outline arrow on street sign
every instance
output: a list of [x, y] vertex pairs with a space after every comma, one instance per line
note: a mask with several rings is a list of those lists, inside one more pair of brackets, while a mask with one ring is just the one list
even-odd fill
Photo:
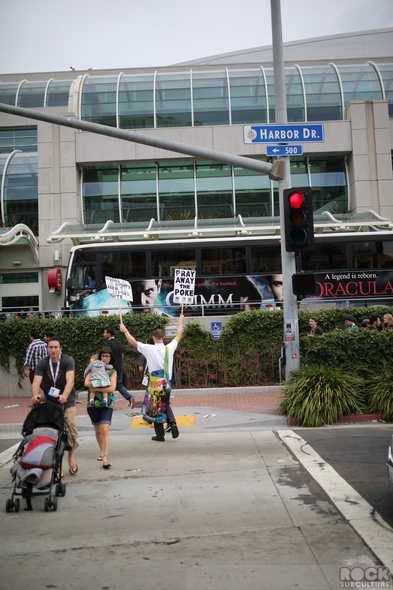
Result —
[[299, 156], [303, 154], [303, 149], [301, 145], [276, 145], [272, 146], [266, 146], [266, 156]]

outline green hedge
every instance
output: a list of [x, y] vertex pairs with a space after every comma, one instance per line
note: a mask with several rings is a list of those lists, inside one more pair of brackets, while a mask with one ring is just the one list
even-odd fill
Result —
[[[175, 387], [191, 388], [197, 387], [250, 386], [278, 383], [278, 361], [283, 343], [283, 311], [256, 311], [238, 313], [231, 317], [223, 328], [221, 340], [213, 340], [209, 332], [203, 330], [197, 320], [187, 323], [184, 334], [175, 356], [173, 383]], [[319, 310], [315, 313], [299, 310], [301, 365], [319, 364], [322, 358], [327, 365], [338, 366], [364, 377], [371, 371], [375, 373], [383, 362], [392, 362], [393, 332], [379, 333], [360, 328], [358, 333], [349, 333], [344, 330], [344, 316], [349, 313], [353, 314], [360, 327], [363, 318], [374, 312], [393, 314], [393, 308], [336, 308]], [[10, 357], [15, 357], [19, 376], [23, 375], [23, 361], [31, 330], [37, 330], [42, 338], [45, 330], [51, 330], [62, 339], [64, 352], [74, 357], [76, 364], [76, 388], [83, 388], [83, 372], [92, 354], [104, 346], [103, 331], [106, 326], [112, 326], [125, 348], [124, 367], [127, 377], [129, 389], [142, 389], [137, 368], [138, 352], [127, 344], [119, 329], [119, 316], [108, 316], [54, 319], [8, 320], [0, 324], [0, 365], [9, 370]], [[169, 319], [163, 316], [144, 314], [126, 314], [123, 320], [130, 332], [139, 340], [145, 341], [156, 327], [163, 328]], [[315, 314], [325, 332], [323, 336], [312, 338], [304, 337], [309, 330], [308, 318]]]

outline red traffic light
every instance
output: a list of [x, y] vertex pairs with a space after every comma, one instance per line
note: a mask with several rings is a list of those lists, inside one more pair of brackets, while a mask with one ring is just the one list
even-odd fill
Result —
[[288, 199], [289, 205], [295, 209], [300, 209], [305, 203], [305, 199], [304, 195], [299, 192], [295, 192], [291, 194], [290, 195]]

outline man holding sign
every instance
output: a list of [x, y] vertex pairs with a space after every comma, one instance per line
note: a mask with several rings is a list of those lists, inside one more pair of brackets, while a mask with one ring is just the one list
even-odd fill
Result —
[[[114, 337], [114, 329], [108, 326], [104, 331], [103, 335], [109, 347], [111, 348], [116, 360], [114, 367], [117, 373], [117, 377], [116, 390], [128, 401], [129, 405], [132, 409], [135, 407], [135, 398], [127, 390], [123, 382], [123, 369], [122, 365], [123, 361], [123, 348], [121, 342]], [[131, 302], [133, 299], [131, 284], [125, 280], [106, 276], [105, 279], [108, 292], [112, 297], [118, 299], [120, 319], [122, 323], [122, 316], [120, 298]]]
[[[150, 373], [157, 371], [163, 371], [164, 367], [167, 348], [167, 396], [166, 403], [168, 407], [170, 402], [171, 381], [174, 353], [182, 336], [184, 320], [184, 316], [182, 312], [179, 318], [179, 324], [175, 338], [166, 346], [164, 343], [164, 333], [162, 329], [158, 328], [153, 333], [154, 346], [138, 342], [129, 332], [123, 323], [120, 324], [120, 331], [123, 332], [128, 342], [145, 356]], [[158, 422], [154, 422], [155, 434], [152, 440], [159, 442], [165, 442], [165, 433], [163, 423]], [[179, 434], [176, 423], [168, 424], [171, 428], [173, 438], [177, 438]]]

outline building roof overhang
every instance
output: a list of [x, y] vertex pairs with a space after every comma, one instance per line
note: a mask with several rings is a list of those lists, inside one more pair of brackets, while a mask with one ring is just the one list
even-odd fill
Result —
[[[87, 243], [180, 239], [212, 238], [280, 235], [280, 217], [253, 217], [243, 218], [239, 215], [233, 218], [197, 219], [199, 218], [170, 221], [157, 221], [153, 218], [148, 222], [118, 223], [109, 220], [104, 224], [73, 224], [66, 222], [46, 239], [49, 244], [58, 243], [67, 238], [71, 240], [74, 246]], [[390, 219], [381, 217], [371, 210], [365, 212], [344, 214], [333, 214], [326, 211], [320, 214], [314, 215], [314, 227], [315, 233], [329, 233], [392, 230], [393, 224]]]
[[39, 246], [38, 241], [36, 237], [30, 228], [24, 224], [18, 224], [12, 227], [0, 227], [0, 246], [8, 246], [13, 245], [17, 243], [25, 243], [29, 246], [34, 258], [35, 263], [38, 264], [38, 254]]

